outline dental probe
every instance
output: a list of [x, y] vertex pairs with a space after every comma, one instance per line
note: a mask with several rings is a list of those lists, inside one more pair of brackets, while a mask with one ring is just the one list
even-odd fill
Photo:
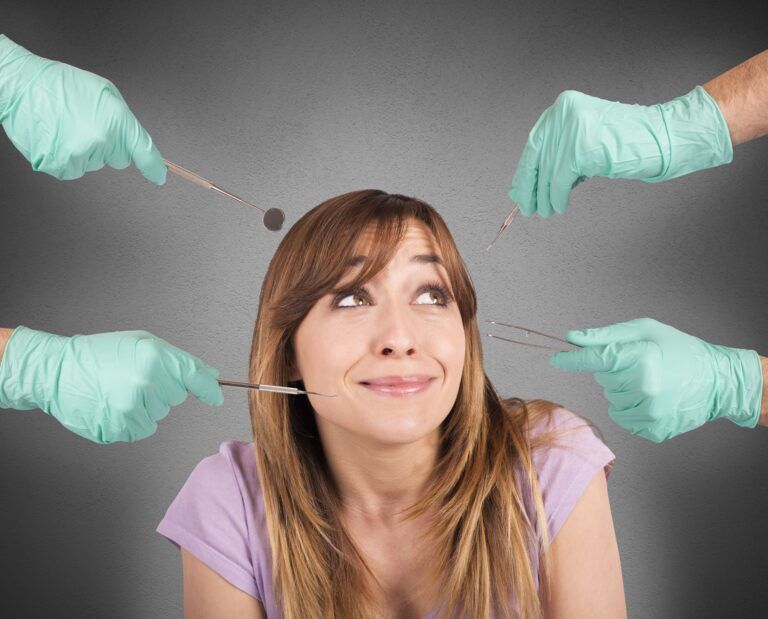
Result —
[[311, 394], [326, 397], [336, 397], [336, 395], [324, 394], [312, 391], [302, 390], [292, 387], [279, 386], [262, 384], [257, 384], [242, 382], [223, 380], [218, 380], [218, 383], [223, 386], [232, 386], [245, 388], [249, 389], [266, 391], [291, 395]]

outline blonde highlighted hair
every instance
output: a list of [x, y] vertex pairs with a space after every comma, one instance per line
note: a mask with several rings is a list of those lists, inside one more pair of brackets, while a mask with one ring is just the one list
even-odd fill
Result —
[[[347, 288], [354, 289], [372, 278], [389, 262], [411, 221], [421, 222], [429, 229], [440, 251], [462, 319], [466, 340], [464, 367], [456, 402], [441, 426], [438, 459], [425, 495], [406, 511], [409, 518], [434, 513], [429, 533], [435, 559], [433, 580], [444, 597], [434, 602], [445, 617], [541, 616], [541, 607], [536, 589], [540, 557], [546, 557], [548, 529], [532, 460], [531, 424], [558, 406], [548, 401], [501, 400], [483, 369], [481, 340], [476, 321], [477, 299], [470, 277], [445, 222], [431, 206], [418, 199], [372, 190], [361, 190], [331, 198], [306, 213], [286, 234], [269, 265], [262, 287], [250, 358], [250, 380], [257, 383], [287, 384], [291, 379], [294, 356], [292, 342], [297, 328], [316, 301], [335, 292], [365, 232], [373, 232], [365, 264]], [[257, 465], [263, 491], [272, 556], [273, 589], [286, 619], [362, 618], [376, 616], [372, 588], [377, 582], [341, 521], [341, 500], [326, 462], [309, 399], [260, 392], [249, 397]], [[533, 514], [526, 507], [526, 491], [532, 500]]]

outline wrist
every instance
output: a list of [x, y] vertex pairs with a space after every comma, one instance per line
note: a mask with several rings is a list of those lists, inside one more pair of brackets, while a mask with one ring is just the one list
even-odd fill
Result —
[[659, 136], [659, 142], [664, 162], [661, 173], [645, 182], [659, 182], [676, 178], [700, 170], [732, 162], [733, 148], [728, 126], [716, 102], [702, 87], [698, 86], [687, 94], [658, 106], [663, 118], [664, 129]]
[[762, 397], [761, 402], [760, 415], [758, 423], [763, 426], [768, 426], [768, 358], [760, 356], [762, 384], [761, 395]]
[[0, 362], [2, 359], [7, 343], [11, 336], [14, 330], [10, 329], [2, 328], [0, 331]]
[[717, 384], [715, 398], [714, 417], [725, 418], [740, 426], [754, 428], [761, 419], [761, 404], [764, 384], [763, 377], [763, 365], [756, 351], [719, 346], [715, 346]]
[[34, 330], [19, 325], [13, 332], [6, 343], [5, 348], [0, 364], [0, 408], [10, 408], [20, 410], [40, 409], [48, 412], [50, 408], [49, 403], [51, 399], [52, 385], [58, 375], [63, 350], [69, 338]]
[[47, 68], [56, 62], [37, 56], [14, 42], [4, 35], [0, 35], [0, 123], [4, 122], [5, 118], [12, 110], [20, 96], [33, 81]]

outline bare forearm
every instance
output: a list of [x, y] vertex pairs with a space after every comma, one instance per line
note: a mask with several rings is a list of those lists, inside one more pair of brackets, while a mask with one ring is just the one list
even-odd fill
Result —
[[14, 329], [0, 328], [0, 360], [1, 362], [5, 349], [6, 345]]
[[704, 89], [709, 93], [718, 105], [728, 125], [732, 143], [736, 145], [768, 134], [768, 49], [724, 73], [703, 85]]
[[764, 426], [768, 426], [768, 358], [764, 357], [760, 357], [763, 380], [763, 384], [760, 419], [758, 423]]

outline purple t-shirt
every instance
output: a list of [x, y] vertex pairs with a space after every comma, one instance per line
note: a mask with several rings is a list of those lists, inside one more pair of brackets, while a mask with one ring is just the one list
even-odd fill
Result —
[[[195, 468], [157, 527], [157, 531], [176, 545], [186, 549], [236, 587], [260, 600], [269, 619], [280, 618], [282, 614], [275, 601], [272, 590], [270, 545], [265, 517], [262, 491], [258, 477], [252, 442], [227, 441], [222, 443], [217, 454], [205, 458]], [[564, 409], [558, 409], [552, 416], [549, 424], [541, 424], [531, 431], [535, 434], [547, 430], [557, 430], [557, 443], [549, 448], [534, 451], [533, 457], [552, 541], [596, 473], [603, 469], [607, 477], [615, 459], [614, 455], [581, 419]]]

